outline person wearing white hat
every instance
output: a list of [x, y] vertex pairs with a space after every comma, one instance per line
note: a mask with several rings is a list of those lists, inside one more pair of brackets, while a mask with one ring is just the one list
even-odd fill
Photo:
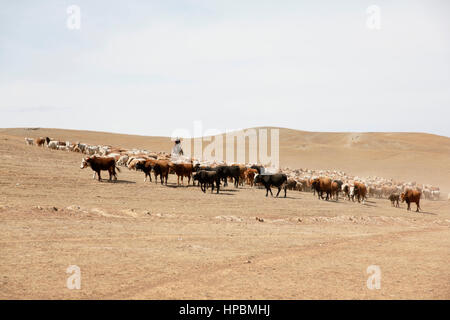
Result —
[[172, 149], [172, 155], [177, 157], [180, 156], [184, 154], [182, 148], [180, 138], [177, 137], [175, 140], [175, 144], [173, 148]]

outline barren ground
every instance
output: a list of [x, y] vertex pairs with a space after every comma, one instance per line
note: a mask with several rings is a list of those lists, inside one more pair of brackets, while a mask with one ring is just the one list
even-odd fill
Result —
[[[176, 176], [169, 175], [169, 187], [143, 181], [143, 174], [123, 168], [116, 183], [93, 181], [91, 169], [79, 170], [81, 154], [25, 146], [24, 136], [45, 136], [49, 131], [53, 137], [131, 147], [147, 147], [153, 150], [168, 150], [170, 143], [167, 139], [69, 131], [1, 129], [0, 137], [0, 299], [287, 299], [450, 299], [450, 203], [444, 193], [441, 201], [422, 201], [423, 213], [407, 212], [405, 204], [393, 209], [387, 199], [370, 199], [365, 205], [346, 201], [320, 201], [310, 193], [288, 191], [287, 199], [265, 198], [265, 190], [247, 187], [235, 189], [231, 185], [219, 194], [203, 193], [195, 186], [176, 187]], [[429, 140], [408, 164], [401, 166], [410, 150], [398, 151], [397, 160], [381, 148], [370, 147], [367, 155], [363, 149], [335, 151], [336, 161], [363, 173], [362, 161], [368, 170], [384, 177], [395, 167], [398, 178], [414, 176], [414, 172], [418, 172], [417, 182], [435, 183], [448, 192], [450, 178], [449, 161], [448, 138], [438, 137], [435, 145], [443, 148], [428, 150], [433, 145]], [[70, 290], [66, 287], [67, 269], [71, 264], [81, 267], [81, 290]], [[369, 265], [379, 265], [382, 274], [380, 290], [369, 290], [366, 285]], [[316, 140], [304, 157], [307, 167], [313, 168], [315, 147], [323, 152], [326, 145], [319, 146]], [[433, 155], [430, 163], [441, 166], [425, 172], [422, 160]], [[293, 156], [282, 155], [281, 161], [295, 168]], [[317, 157], [318, 168], [326, 166], [322, 157]], [[393, 165], [385, 169], [385, 158]]]

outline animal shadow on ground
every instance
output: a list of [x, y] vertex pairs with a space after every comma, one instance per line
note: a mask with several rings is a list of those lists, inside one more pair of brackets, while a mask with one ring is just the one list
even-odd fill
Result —
[[195, 185], [196, 186], [189, 184], [191, 185], [182, 185], [176, 186], [176, 185], [173, 187], [180, 188], [200, 188], [199, 186]]
[[[181, 188], [186, 186], [179, 185], [179, 186], [175, 183], [171, 183], [169, 181], [167, 185], [163, 184], [162, 186], [172, 188]], [[161, 185], [159, 181], [158, 180], [158, 184]]]
[[281, 192], [280, 194], [277, 198], [276, 195], [272, 195], [274, 196], [272, 197], [269, 195], [267, 198], [271, 197], [271, 198], [278, 199], [276, 198], [281, 199], [288, 199], [301, 200], [301, 198], [300, 198], [289, 196], [284, 197], [284, 195], [281, 195]]
[[[435, 213], [423, 211], [418, 212], [420, 213], [430, 215], [438, 215]], [[416, 212], [414, 211], [414, 213], [418, 213]]]
[[366, 206], [371, 207], [379, 207], [376, 205], [369, 204], [367, 203], [369, 201], [367, 201], [365, 201], [367, 202], [362, 205]]
[[[329, 200], [326, 202], [340, 204], [345, 204], [345, 202], [341, 200], [335, 201], [337, 200], [331, 199], [333, 200]], [[327, 200], [322, 200], [325, 201]]]
[[[219, 194], [216, 193], [216, 190], [213, 190], [215, 191], [211, 193], [211, 189], [207, 189], [209, 190], [206, 190], [205, 194], [221, 195], [223, 195], [234, 196], [235, 194], [224, 192], [223, 193], [220, 189]], [[201, 190], [199, 191], [203, 193]]]
[[111, 183], [126, 184], [136, 184], [136, 182], [135, 181], [123, 180], [113, 180], [111, 181], [107, 179], [102, 179], [101, 182]]
[[223, 190], [227, 191], [228, 192], [237, 192], [240, 190], [238, 189], [231, 189], [228, 187], [223, 187], [221, 186], [221, 191], [222, 189], [223, 188]]
[[181, 185], [180, 183], [179, 187], [177, 184], [171, 185], [168, 184], [167, 187], [178, 188], [201, 188], [197, 185], [191, 185], [193, 184], [185, 185], [187, 184]]

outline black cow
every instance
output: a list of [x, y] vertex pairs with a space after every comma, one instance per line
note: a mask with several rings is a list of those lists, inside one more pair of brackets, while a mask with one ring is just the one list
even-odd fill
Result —
[[145, 176], [144, 183], [147, 179], [147, 177], [149, 177], [149, 181], [152, 182], [151, 173], [152, 170], [154, 166], [154, 163], [151, 161], [141, 161], [143, 162], [138, 162], [135, 167], [138, 172], [139, 170], [144, 172]]
[[251, 169], [253, 169], [257, 170], [258, 174], [260, 174], [264, 171], [264, 167], [260, 165], [253, 165], [252, 164]]
[[198, 181], [202, 191], [205, 193], [208, 186], [209, 185], [213, 186], [212, 187], [212, 194], [214, 190], [214, 183], [216, 184], [217, 192], [218, 193], [219, 193], [220, 183], [220, 179], [216, 171], [211, 171], [201, 170], [194, 174], [193, 179], [194, 181]]
[[287, 183], [287, 174], [278, 173], [276, 174], [269, 174], [257, 175], [255, 178], [254, 182], [256, 183], [260, 183], [264, 185], [266, 189], [266, 198], [268, 195], [269, 190], [271, 194], [273, 197], [273, 194], [271, 190], [271, 186], [277, 187], [278, 188], [278, 192], [276, 196], [277, 198], [283, 186], [284, 190], [284, 197], [286, 197]]
[[231, 166], [223, 165], [215, 168], [213, 168], [217, 173], [220, 179], [224, 180], [224, 186], [227, 186], [227, 178], [229, 177], [234, 179], [234, 186], [237, 188], [239, 184], [240, 174], [240, 170], [239, 166]]
[[397, 207], [399, 207], [400, 195], [398, 194], [394, 194], [394, 193], [390, 195], [388, 199], [391, 201], [391, 205]]
[[193, 167], [193, 172], [198, 172], [202, 170], [207, 171], [215, 171], [215, 168], [213, 168], [209, 166], [205, 166], [201, 165], [198, 163]]
[[[215, 171], [215, 168], [213, 168], [209, 166], [201, 165], [198, 163], [193, 167], [193, 172], [198, 172], [202, 170], [207, 171]], [[195, 180], [193, 180], [193, 185], [195, 185]]]

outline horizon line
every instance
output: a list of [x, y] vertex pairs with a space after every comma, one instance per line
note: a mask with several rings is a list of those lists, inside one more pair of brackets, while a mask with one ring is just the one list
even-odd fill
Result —
[[[445, 135], [427, 132], [413, 131], [313, 131], [277, 126], [257, 126], [255, 127], [242, 128], [238, 128], [227, 130], [219, 130], [218, 129], [219, 133], [212, 135], [203, 135], [197, 136], [193, 135], [189, 137], [184, 136], [180, 135], [179, 137], [185, 139], [193, 139], [203, 137], [210, 137], [218, 135], [222, 135], [242, 131], [254, 129], [274, 129], [289, 130], [307, 133], [320, 133], [343, 134], [353, 133], [360, 134], [424, 134], [437, 136], [446, 138], [450, 138], [450, 137]], [[48, 130], [59, 130], [82, 131], [92, 132], [113, 134], [130, 135], [146, 137], [165, 138], [173, 138], [169, 135], [152, 135], [138, 134], [138, 133], [106, 131], [86, 129], [62, 128], [38, 127], [29, 127], [10, 127], [0, 128], [0, 130], [22, 129], [27, 130], [37, 130], [41, 129]]]

